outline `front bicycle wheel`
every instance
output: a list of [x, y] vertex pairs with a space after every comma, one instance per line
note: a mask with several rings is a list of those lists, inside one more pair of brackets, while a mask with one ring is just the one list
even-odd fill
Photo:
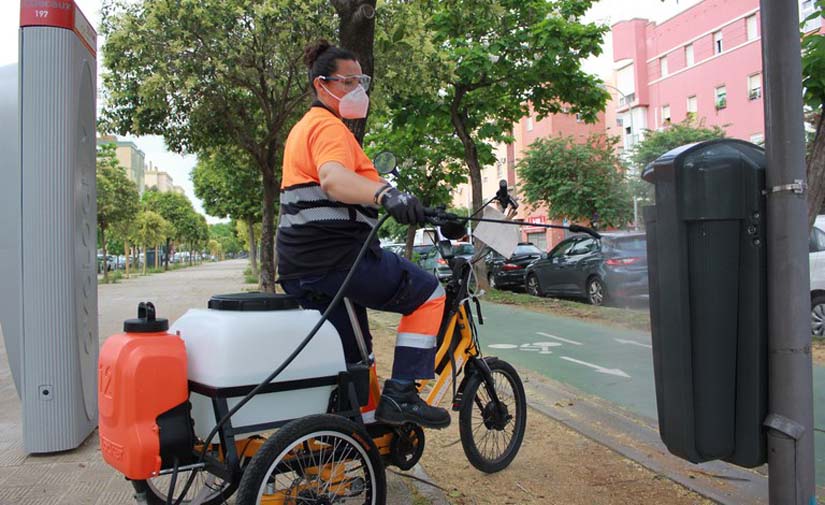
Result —
[[[526, 398], [522, 382], [517, 372], [509, 363], [499, 360], [492, 360], [487, 362], [490, 368], [493, 384], [488, 384], [481, 373], [475, 373], [468, 380], [463, 395], [464, 400], [459, 414], [459, 428], [462, 445], [469, 462], [477, 469], [486, 473], [494, 473], [506, 468], [516, 456], [522, 443], [526, 426]], [[498, 403], [492, 398], [489, 387], [494, 390], [498, 398]]]
[[378, 451], [369, 434], [361, 427], [349, 420], [340, 416], [323, 414], [296, 419], [283, 427], [267, 440], [253, 458], [245, 470], [239, 486], [236, 505], [253, 505], [273, 503], [284, 504], [313, 504], [384, 505], [386, 501], [386, 485], [385, 470]]

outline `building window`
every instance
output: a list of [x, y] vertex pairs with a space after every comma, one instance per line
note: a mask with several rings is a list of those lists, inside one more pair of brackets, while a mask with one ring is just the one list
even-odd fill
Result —
[[759, 99], [762, 95], [762, 78], [761, 74], [756, 74], [748, 77], [748, 96], [749, 100], [755, 100]]
[[581, 123], [583, 122], [583, 118], [581, 113], [576, 113], [575, 118], [576, 116], [576, 121], [577, 123]]
[[662, 107], [662, 120], [664, 125], [668, 125], [671, 124], [671, 114], [670, 107], [669, 105], [665, 105], [663, 106]]
[[501, 161], [497, 161], [496, 163], [497, 173], [497, 178], [499, 179], [503, 178], [504, 171], [503, 167], [503, 163]]
[[814, 16], [811, 20], [805, 20], [815, 12], [815, 4], [814, 0], [802, 0], [799, 5], [800, 7], [800, 20], [803, 24], [802, 31], [805, 33], [818, 29], [822, 26], [822, 18], [819, 16]]
[[722, 53], [723, 49], [723, 39], [721, 30], [713, 33], [714, 49], [714, 54], [718, 54]]
[[755, 14], [746, 18], [746, 24], [747, 40], [749, 41], [757, 39], [757, 17]]
[[757, 133], [750, 136], [750, 142], [758, 145], [763, 146], [764, 144], [764, 135], [761, 133]]
[[664, 77], [668, 75], [668, 65], [667, 56], [666, 56], [659, 58], [661, 77]]
[[726, 88], [724, 85], [716, 88], [715, 91], [715, 106], [717, 110], [726, 108]]
[[532, 131], [534, 127], [533, 119], [532, 116], [528, 116], [526, 122], [526, 127], [527, 131]]
[[691, 96], [687, 98], [687, 104], [686, 108], [687, 112], [687, 119], [695, 119], [698, 109], [698, 104], [696, 96]]
[[695, 63], [694, 56], [694, 48], [693, 44], [688, 44], [690, 45], [685, 46], [685, 56], [686, 66], [691, 66]]

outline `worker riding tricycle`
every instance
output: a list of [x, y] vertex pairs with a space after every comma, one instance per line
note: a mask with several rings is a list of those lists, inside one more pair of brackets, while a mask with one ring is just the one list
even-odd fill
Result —
[[[321, 40], [307, 46], [304, 55], [313, 103], [284, 142], [277, 244], [279, 280], [287, 294], [252, 293], [213, 296], [206, 308], [191, 309], [173, 324], [156, 316], [152, 303], [141, 303], [136, 318], [124, 322], [124, 333], [106, 339], [99, 355], [100, 448], [105, 461], [133, 482], [138, 503], [154, 505], [216, 505], [235, 495], [235, 504], [382, 504], [386, 503], [385, 464], [410, 470], [420, 458], [425, 447], [425, 428], [444, 428], [451, 423], [451, 413], [438, 405], [449, 393], [451, 409], [457, 411], [461, 444], [470, 463], [488, 474], [507, 468], [519, 451], [526, 427], [526, 401], [522, 381], [510, 363], [483, 354], [476, 325], [483, 323], [472, 265], [487, 253], [482, 250], [470, 260], [453, 256], [449, 239], [437, 243], [453, 274], [445, 285], [407, 260], [379, 248], [376, 234], [388, 216], [405, 225], [436, 224], [447, 239], [463, 237], [468, 219], [480, 223], [472, 233], [507, 258], [515, 247], [517, 231], [500, 213], [490, 216], [491, 203], [515, 209], [504, 183], [494, 198], [464, 219], [439, 209], [426, 209], [414, 195], [400, 191], [384, 178], [397, 166], [393, 154], [379, 155], [373, 164], [342, 120], [366, 118], [370, 80], [352, 52]], [[391, 377], [379, 387], [367, 318], [367, 307], [401, 314]], [[506, 226], [513, 239], [501, 240], [509, 234], [489, 229], [494, 224]], [[593, 233], [578, 226], [537, 225]]]
[[[386, 502], [385, 465], [407, 470], [416, 465], [425, 447], [425, 430], [413, 423], [391, 425], [374, 420], [374, 409], [380, 394], [374, 359], [369, 355], [361, 331], [357, 331], [361, 361], [347, 364], [336, 330], [319, 311], [302, 309], [292, 297], [278, 294], [249, 293], [213, 296], [207, 309], [192, 309], [172, 325], [156, 317], [151, 303], [141, 304], [137, 319], [125, 321], [124, 333], [106, 340], [100, 356], [100, 435], [103, 458], [134, 483], [138, 504], [220, 504], [236, 492], [236, 504], [322, 504], [345, 503], [382, 504]], [[477, 296], [470, 288], [474, 283], [473, 261], [451, 256], [449, 239], [438, 243], [437, 247], [454, 272], [444, 287], [447, 299], [437, 338], [434, 379], [416, 384], [428, 404], [436, 405], [449, 395], [451, 408], [459, 413], [459, 432], [464, 453], [473, 466], [487, 474], [505, 469], [519, 452], [526, 425], [526, 399], [521, 379], [510, 363], [482, 353], [475, 321], [483, 323]], [[437, 209], [428, 209], [429, 220], [451, 236], [463, 234], [466, 220]], [[344, 303], [355, 323], [357, 319], [348, 300], [338, 296], [330, 304]], [[508, 205], [506, 188], [490, 201]], [[267, 365], [285, 358], [266, 378]]]

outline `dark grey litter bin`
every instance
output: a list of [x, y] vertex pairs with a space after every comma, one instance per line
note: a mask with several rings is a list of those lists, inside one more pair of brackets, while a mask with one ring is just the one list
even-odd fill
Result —
[[658, 416], [662, 440], [673, 454], [696, 463], [719, 459], [750, 468], [766, 462], [764, 420], [767, 409], [767, 345], [765, 207], [764, 195], [766, 160], [763, 149], [744, 141], [725, 139], [682, 146], [667, 153], [646, 167], [642, 177], [655, 185], [656, 205], [643, 209], [647, 228], [652, 339]]

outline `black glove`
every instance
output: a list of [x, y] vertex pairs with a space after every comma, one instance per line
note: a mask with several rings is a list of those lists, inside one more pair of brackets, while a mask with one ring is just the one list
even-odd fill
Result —
[[401, 224], [412, 225], [425, 222], [426, 218], [423, 206], [417, 198], [413, 195], [399, 191], [397, 188], [391, 187], [382, 194], [380, 203], [395, 220]]

